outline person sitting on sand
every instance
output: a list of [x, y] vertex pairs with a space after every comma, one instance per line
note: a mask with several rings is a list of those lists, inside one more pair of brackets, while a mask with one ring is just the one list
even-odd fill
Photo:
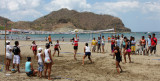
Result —
[[116, 55], [116, 68], [118, 73], [120, 74], [119, 67], [122, 73], [122, 67], [121, 69], [120, 63], [122, 60], [122, 56], [121, 52], [119, 48], [119, 46], [116, 46], [114, 52], [113, 59], [114, 59]]
[[38, 71], [33, 69], [33, 64], [31, 62], [31, 57], [27, 57], [27, 62], [25, 64], [25, 71], [28, 77], [29, 76], [35, 76], [35, 75]]
[[94, 37], [91, 44], [92, 48], [92, 52], [95, 52], [96, 50], [97, 41], [96, 41]]
[[92, 60], [90, 56], [91, 56], [91, 50], [89, 46], [88, 47], [88, 43], [86, 43], [84, 49], [85, 56], [84, 54], [83, 58], [82, 65], [84, 65], [84, 61], [87, 56], [88, 56], [88, 58], [92, 64]]
[[50, 48], [50, 44], [48, 43], [46, 43], [46, 48], [44, 52], [44, 59], [45, 57], [44, 63], [45, 67], [44, 74], [44, 75], [47, 79], [46, 73], [47, 75], [47, 70], [48, 72], [48, 80], [51, 80], [50, 73], [51, 75], [51, 69], [53, 62], [51, 55], [51, 50], [48, 48]]
[[6, 71], [11, 71], [9, 68], [12, 57], [12, 47], [10, 45], [10, 41], [6, 41]]
[[20, 65], [20, 59], [22, 58], [21, 55], [21, 51], [19, 47], [19, 42], [17, 41], [15, 41], [15, 46], [14, 46], [12, 51], [14, 55], [13, 58], [13, 69], [15, 69], [15, 63], [17, 65], [17, 69], [20, 74], [19, 63]]
[[39, 65], [38, 68], [38, 75], [41, 79], [42, 76], [42, 74], [44, 67], [44, 63], [43, 65], [44, 61], [42, 52], [42, 48], [38, 48], [38, 52], [37, 56], [38, 64]]
[[57, 50], [58, 54], [58, 58], [59, 56], [59, 48], [61, 51], [61, 48], [59, 44], [59, 40], [57, 40], [57, 42], [54, 47], [54, 51], [53, 56], [53, 58]]
[[78, 42], [77, 35], [76, 33], [76, 38], [74, 38], [74, 40], [72, 44], [73, 45], [74, 45], [73, 49], [74, 47], [74, 59], [77, 60], [76, 56], [78, 49]]
[[125, 44], [125, 48], [124, 57], [125, 63], [127, 63], [126, 60], [126, 55], [128, 55], [129, 61], [129, 63], [131, 63], [131, 59], [130, 55], [131, 51], [130, 46], [130, 41], [126, 38], [125, 40], [124, 38]]
[[36, 58], [37, 50], [37, 46], [35, 41], [33, 41], [31, 46], [30, 49], [32, 49], [34, 56], [34, 58]]
[[100, 37], [98, 37], [97, 44], [97, 53], [99, 53], [99, 49], [101, 54], [101, 44], [102, 42]]

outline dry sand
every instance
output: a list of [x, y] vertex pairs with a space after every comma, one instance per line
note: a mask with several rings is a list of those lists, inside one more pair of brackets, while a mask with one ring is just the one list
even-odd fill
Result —
[[[55, 63], [52, 67], [52, 70], [51, 77], [54, 78], [54, 81], [71, 81], [69, 80], [76, 81], [160, 81], [160, 61], [152, 59], [159, 59], [160, 57], [151, 56], [133, 55], [131, 56], [132, 60], [133, 63], [128, 63], [124, 64], [124, 59], [121, 64], [122, 68], [125, 71], [120, 74], [121, 75], [117, 74], [115, 66], [115, 59], [113, 59], [113, 57], [109, 55], [110, 53], [110, 44], [107, 44], [106, 42], [105, 49], [108, 51], [104, 54], [98, 53], [92, 53], [92, 59], [94, 62], [93, 64], [89, 64], [89, 62], [87, 58], [86, 58], [84, 66], [81, 66], [83, 54], [83, 51], [84, 43], [79, 43], [79, 48], [78, 53], [82, 53], [81, 54], [77, 54], [77, 57], [78, 61], [73, 60], [73, 47], [71, 44], [67, 44], [61, 45], [62, 50], [60, 51], [63, 52], [72, 52], [70, 53], [60, 53], [60, 58], [59, 56], [58, 58], [56, 53], [56, 57], [53, 58]], [[48, 80], [44, 78], [34, 77], [27, 77], [25, 73], [24, 72], [24, 68], [26, 60], [26, 57], [29, 56], [33, 57], [33, 54], [31, 50], [30, 51], [30, 46], [25, 46], [21, 47], [22, 54], [22, 58], [20, 66], [21, 70], [22, 73], [18, 73], [4, 72], [0, 72], [0, 81], [28, 81], [32, 80], [37, 81], [48, 81]], [[0, 67], [2, 67], [2, 65], [4, 58], [4, 40], [1, 40], [0, 47], [1, 45], [0, 52]], [[31, 45], [31, 41], [20, 41], [20, 45]], [[34, 69], [37, 69], [38, 66], [37, 61], [38, 60], [32, 59], [32, 63], [34, 64]], [[47, 42], [43, 41], [36, 41], [37, 44], [44, 44]], [[14, 41], [11, 41], [11, 45], [14, 45]], [[159, 49], [157, 52], [158, 56], [160, 52], [160, 50]], [[53, 45], [51, 48], [53, 54]], [[43, 48], [45, 47], [43, 46], [38, 46]], [[159, 48], [159, 45], [158, 44], [157, 49]], [[6, 74], [11, 74], [7, 76]], [[68, 42], [64, 42], [62, 43], [66, 43]]]

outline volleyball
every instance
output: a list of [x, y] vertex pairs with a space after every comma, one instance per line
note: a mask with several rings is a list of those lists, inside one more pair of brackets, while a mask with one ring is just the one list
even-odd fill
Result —
[[14, 73], [17, 71], [14, 69], [12, 69], [11, 72]]
[[78, 32], [78, 29], [73, 30], [76, 32]]

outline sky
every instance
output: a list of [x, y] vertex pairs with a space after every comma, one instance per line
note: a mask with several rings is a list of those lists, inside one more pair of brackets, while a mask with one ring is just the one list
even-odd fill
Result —
[[0, 0], [0, 16], [6, 17], [7, 18], [13, 21], [33, 21], [38, 18], [48, 14], [52, 12], [52, 11], [56, 11], [62, 8], [67, 8], [70, 10], [75, 10], [80, 12], [89, 11], [87, 12], [92, 12], [98, 14], [107, 14], [112, 15], [116, 17], [118, 17], [123, 21], [124, 25], [132, 30], [132, 32], [160, 32], [160, 0]]

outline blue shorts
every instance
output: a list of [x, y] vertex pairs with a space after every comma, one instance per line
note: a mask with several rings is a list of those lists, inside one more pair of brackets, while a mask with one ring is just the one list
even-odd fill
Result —
[[86, 57], [87, 56], [91, 56], [91, 52], [85, 52]]
[[38, 71], [42, 72], [44, 67], [43, 63], [41, 61], [40, 63], [39, 61], [38, 66], [39, 64]]

